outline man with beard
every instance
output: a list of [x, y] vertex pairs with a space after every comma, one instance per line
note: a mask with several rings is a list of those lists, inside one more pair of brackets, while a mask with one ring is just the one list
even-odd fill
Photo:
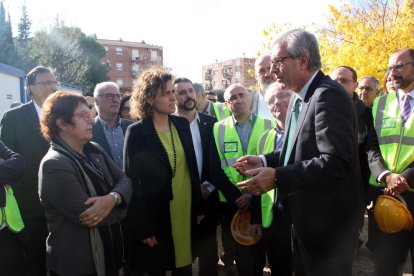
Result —
[[260, 117], [271, 120], [275, 120], [273, 116], [269, 110], [266, 103], [264, 99], [265, 92], [268, 86], [274, 82], [274, 76], [271, 72], [271, 57], [268, 55], [261, 55], [255, 62], [255, 77], [259, 85], [258, 91], [251, 92], [252, 94], [251, 109], [252, 113]]
[[[414, 119], [411, 113], [414, 106], [414, 49], [404, 49], [393, 53], [389, 59], [387, 71], [397, 91], [383, 96], [375, 100], [373, 106], [374, 125], [377, 135], [379, 147], [375, 144], [376, 139], [372, 139], [373, 144], [369, 155], [371, 174], [370, 184], [377, 187], [378, 195], [382, 194], [383, 187], [385, 194], [397, 197], [399, 196], [404, 199], [411, 214], [414, 212], [414, 195], [411, 191], [414, 187], [414, 148], [413, 144], [414, 134]], [[380, 231], [377, 240], [377, 244], [374, 249], [375, 267], [375, 276], [401, 275], [405, 264], [409, 248], [412, 244], [414, 236], [413, 232], [404, 230], [393, 234], [388, 234]]]
[[197, 225], [195, 231], [196, 235], [193, 247], [195, 251], [193, 255], [199, 257], [199, 275], [203, 276], [218, 275], [217, 264], [218, 261], [216, 232], [218, 217], [218, 192], [210, 181], [209, 166], [209, 151], [210, 141], [214, 124], [217, 120], [214, 117], [197, 112], [196, 107], [196, 94], [192, 82], [186, 78], [177, 78], [174, 82], [177, 110], [176, 115], [184, 117], [189, 121], [196, 158], [202, 191], [204, 219]]

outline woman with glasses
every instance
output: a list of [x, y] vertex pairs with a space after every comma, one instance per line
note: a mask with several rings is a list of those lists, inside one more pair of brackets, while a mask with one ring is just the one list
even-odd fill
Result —
[[133, 119], [130, 114], [130, 100], [131, 96], [129, 95], [123, 98], [122, 99], [120, 103], [120, 107], [118, 115], [122, 118], [124, 119], [133, 120]]
[[84, 97], [75, 93], [63, 91], [58, 91], [47, 98], [43, 106], [43, 111], [41, 117], [41, 131], [46, 140], [50, 142], [50, 149], [41, 162], [39, 170], [39, 193], [41, 201], [44, 207], [49, 233], [47, 240], [47, 267], [51, 275], [118, 275], [123, 262], [123, 240], [120, 220], [126, 215], [126, 207], [132, 192], [130, 181], [98, 144], [91, 142], [93, 118]]
[[144, 271], [151, 276], [165, 275], [166, 271], [172, 270], [172, 275], [192, 275], [192, 225], [202, 217], [197, 217], [198, 210], [197, 206], [201, 201], [201, 192], [196, 160], [189, 124], [185, 118], [169, 115], [175, 112], [175, 94], [172, 75], [162, 68], [153, 68], [142, 73], [133, 89], [131, 100], [131, 115], [137, 118], [141, 116], [141, 120], [129, 127], [126, 133], [124, 155], [125, 172], [131, 179], [133, 190], [133, 198], [129, 207], [127, 220], [128, 228], [128, 233], [131, 239], [128, 243], [130, 256], [130, 268], [134, 271]]

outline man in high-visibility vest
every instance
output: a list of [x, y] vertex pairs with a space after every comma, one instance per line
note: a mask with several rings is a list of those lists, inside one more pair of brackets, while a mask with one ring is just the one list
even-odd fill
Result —
[[[264, 229], [264, 237], [267, 257], [271, 271], [273, 275], [287, 276], [292, 275], [292, 258], [290, 238], [291, 233], [289, 224], [283, 212], [283, 207], [281, 202], [277, 200], [277, 191], [273, 189], [261, 195], [261, 205], [259, 218], [253, 214], [252, 219], [255, 223], [259, 219]], [[275, 151], [280, 151], [283, 145], [285, 129], [285, 120], [292, 92], [282, 88], [281, 83], [273, 83], [266, 91], [264, 98], [268, 106], [269, 110], [273, 115], [276, 120], [276, 124], [274, 128], [268, 130], [263, 134], [259, 140], [257, 151], [258, 155], [266, 154]]]
[[[414, 195], [413, 191], [414, 185], [414, 117], [412, 113], [414, 106], [414, 49], [405, 49], [393, 53], [389, 59], [387, 71], [397, 91], [388, 94], [376, 99], [373, 105], [374, 126], [377, 134], [379, 149], [374, 145], [369, 153], [370, 167], [372, 174], [370, 181], [371, 185], [378, 187], [378, 195], [383, 193], [381, 189], [385, 187], [384, 193], [393, 196], [401, 196], [407, 203], [409, 211], [413, 214], [414, 210]], [[407, 258], [408, 250], [412, 245], [414, 237], [413, 231], [403, 231], [392, 234], [379, 232], [374, 250], [375, 268], [375, 275], [401, 275]]]
[[231, 114], [230, 110], [222, 103], [217, 103], [210, 101], [207, 99], [207, 95], [202, 85], [194, 82], [193, 86], [196, 94], [196, 108], [198, 112], [215, 117], [218, 121], [222, 120], [230, 116]]
[[[234, 115], [216, 123], [213, 130], [214, 140], [211, 144], [210, 151], [210, 173], [213, 183], [222, 193], [220, 197], [224, 211], [226, 215], [226, 224], [222, 226], [222, 231], [230, 231], [230, 224], [233, 217], [238, 208], [245, 211], [249, 209], [252, 196], [243, 192], [234, 185], [245, 178], [236, 171], [232, 165], [236, 163], [237, 159], [246, 154], [255, 154], [257, 151], [257, 144], [260, 137], [266, 130], [274, 126], [273, 122], [256, 116], [251, 114], [250, 107], [251, 97], [246, 88], [238, 84], [233, 84], [228, 87], [223, 95], [227, 106]], [[264, 244], [260, 240], [257, 244], [250, 246], [244, 246], [234, 242], [237, 271], [239, 276], [247, 276], [262, 275], [265, 262]], [[259, 226], [255, 224], [254, 229], [261, 231]]]
[[25, 167], [25, 163], [23, 157], [19, 154], [15, 153], [7, 148], [1, 141], [0, 144], [0, 226], [0, 275], [24, 275], [25, 262], [23, 256], [24, 255], [23, 246], [16, 233], [21, 232], [24, 227], [24, 225], [19, 208], [13, 193], [12, 187], [23, 175]]

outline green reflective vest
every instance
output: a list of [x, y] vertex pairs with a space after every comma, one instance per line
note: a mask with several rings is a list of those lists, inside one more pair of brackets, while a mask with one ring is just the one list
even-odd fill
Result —
[[[272, 208], [277, 196], [277, 189], [271, 189], [266, 193], [262, 194], [261, 198], [262, 220], [262, 226], [267, 228], [271, 225], [273, 217], [272, 212]], [[277, 137], [277, 133], [274, 127], [273, 129], [268, 130], [262, 135], [260, 139], [257, 147], [258, 151], [257, 154], [260, 155], [272, 152], [275, 148], [275, 142]]]
[[211, 102], [210, 109], [210, 114], [214, 114], [215, 118], [216, 116], [217, 121], [220, 121], [232, 115], [229, 109], [222, 103], [217, 103]]
[[[391, 172], [400, 173], [408, 167], [414, 160], [414, 116], [410, 116], [404, 127], [403, 124], [397, 94], [394, 92], [376, 99], [374, 102], [372, 111], [374, 120], [374, 125], [377, 135], [381, 154], [388, 168]], [[381, 183], [378, 183], [372, 174], [369, 183], [374, 186], [382, 186]]]
[[19, 232], [24, 228], [24, 224], [22, 219], [21, 216], [17, 202], [14, 196], [13, 191], [11, 187], [7, 187], [6, 190], [6, 206], [1, 208], [0, 219], [0, 224], [1, 226], [5, 220], [6, 222], [8, 227], [11, 231], [15, 232]]
[[[274, 127], [274, 122], [258, 117], [254, 120], [250, 137], [248, 143], [246, 152], [244, 152], [232, 117], [228, 117], [225, 119], [216, 123], [215, 123], [213, 131], [216, 145], [221, 163], [221, 167], [229, 180], [235, 185], [239, 182], [244, 180], [244, 177], [240, 174], [237, 171], [233, 166], [237, 161], [237, 159], [245, 155], [255, 155], [257, 152], [257, 143], [262, 134], [268, 129]], [[226, 202], [224, 195], [220, 192], [219, 194], [221, 202]]]

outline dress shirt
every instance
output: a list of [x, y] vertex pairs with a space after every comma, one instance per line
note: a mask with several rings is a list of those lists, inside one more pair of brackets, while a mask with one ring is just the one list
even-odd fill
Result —
[[104, 132], [108, 143], [111, 149], [111, 152], [115, 162], [119, 168], [123, 169], [123, 156], [124, 138], [124, 134], [121, 125], [121, 120], [122, 119], [118, 118], [118, 122], [113, 126], [111, 126], [100, 117], [99, 118], [99, 119], [103, 127]]
[[40, 106], [33, 100], [34, 105], [38, 116], [40, 120], [40, 117], [42, 110]]
[[251, 133], [253, 127], [254, 119], [255, 119], [253, 114], [251, 112], [249, 119], [244, 123], [243, 124], [237, 121], [235, 117], [233, 115], [232, 117], [235, 127], [242, 145], [243, 153], [247, 153], [247, 147]]

